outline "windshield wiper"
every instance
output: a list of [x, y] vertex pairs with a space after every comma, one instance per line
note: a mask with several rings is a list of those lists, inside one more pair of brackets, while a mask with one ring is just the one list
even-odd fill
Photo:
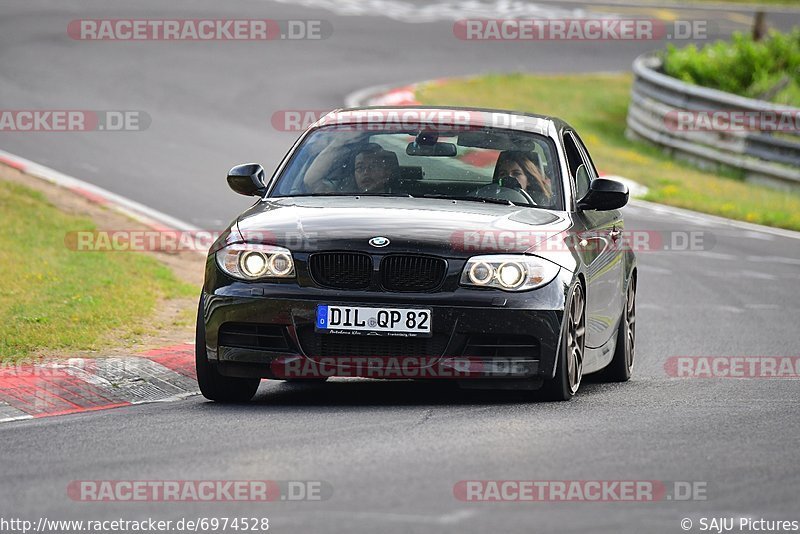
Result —
[[425, 194], [417, 196], [421, 198], [430, 198], [454, 200], [467, 201], [479, 202], [497, 204], [509, 206], [515, 206], [518, 205], [509, 200], [505, 200], [492, 198], [469, 196], [459, 196], [436, 194]]

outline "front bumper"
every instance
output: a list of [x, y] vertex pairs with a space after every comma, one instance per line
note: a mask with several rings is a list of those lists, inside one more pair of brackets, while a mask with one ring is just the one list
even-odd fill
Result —
[[[484, 378], [551, 378], [554, 374], [566, 292], [572, 282], [572, 274], [563, 269], [551, 283], [539, 289], [519, 293], [461, 288], [437, 293], [401, 293], [332, 290], [285, 283], [230, 282], [223, 286], [204, 290], [202, 314], [208, 358], [223, 375], [271, 378], [311, 378], [325, 376], [364, 376], [374, 378], [455, 379]], [[432, 336], [428, 338], [392, 338], [314, 333], [317, 304], [429, 308], [432, 312]]]

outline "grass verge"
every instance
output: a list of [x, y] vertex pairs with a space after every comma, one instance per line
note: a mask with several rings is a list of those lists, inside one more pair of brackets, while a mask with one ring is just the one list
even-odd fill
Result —
[[[169, 267], [152, 256], [137, 252], [122, 253], [76, 252], [65, 246], [65, 232], [98, 229], [92, 218], [64, 212], [49, 201], [44, 193], [6, 179], [0, 179], [0, 318], [0, 361], [11, 362], [34, 356], [59, 354], [70, 355], [77, 351], [94, 350], [133, 343], [142, 336], [164, 327], [164, 317], [160, 317], [161, 324], [155, 324], [157, 308], [161, 303], [195, 298], [198, 292], [195, 286], [177, 278]], [[173, 326], [187, 314], [175, 309], [169, 325]], [[72, 195], [61, 189], [60, 195]]]
[[669, 156], [657, 148], [642, 142], [634, 142], [625, 138], [626, 118], [632, 79], [630, 74], [594, 75], [541, 75], [512, 74], [508, 75], [493, 75], [425, 84], [417, 90], [417, 99], [425, 105], [474, 106], [525, 111], [561, 117], [575, 127], [590, 150], [596, 166], [602, 173], [625, 176], [648, 187], [647, 200], [750, 222], [796, 230], [800, 230], [800, 194], [788, 193], [749, 183], [735, 177], [705, 172]]

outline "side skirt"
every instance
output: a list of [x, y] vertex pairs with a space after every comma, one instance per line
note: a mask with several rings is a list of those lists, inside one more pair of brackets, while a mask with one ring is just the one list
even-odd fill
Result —
[[617, 336], [613, 335], [603, 346], [596, 348], [585, 348], [585, 354], [583, 371], [584, 375], [600, 371], [611, 363], [616, 348]]

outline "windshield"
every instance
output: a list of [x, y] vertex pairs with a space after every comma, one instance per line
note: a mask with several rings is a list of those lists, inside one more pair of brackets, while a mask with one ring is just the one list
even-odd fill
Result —
[[488, 128], [451, 132], [393, 128], [389, 124], [368, 131], [337, 125], [321, 128], [309, 134], [295, 152], [279, 178], [270, 196], [275, 197], [319, 195], [373, 195], [455, 199], [459, 200], [562, 209], [561, 184], [558, 161], [554, 145], [547, 137], [525, 132]]

